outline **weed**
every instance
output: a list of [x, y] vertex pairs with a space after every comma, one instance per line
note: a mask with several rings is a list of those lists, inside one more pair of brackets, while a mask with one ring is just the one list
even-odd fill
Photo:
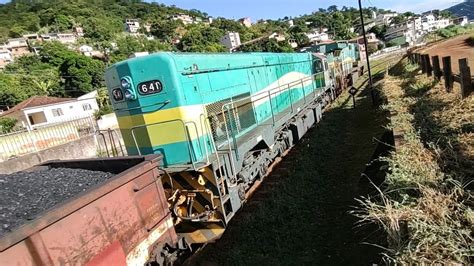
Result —
[[473, 238], [474, 218], [472, 191], [466, 188], [471, 185], [474, 171], [474, 134], [469, 130], [472, 126], [474, 107], [474, 99], [471, 97], [461, 101], [452, 93], [448, 94], [435, 82], [419, 75], [416, 67], [403, 61], [396, 65], [390, 72], [393, 76], [387, 77], [384, 82], [383, 91], [389, 102], [382, 107], [392, 113], [392, 120], [388, 127], [403, 132], [403, 143], [387, 157], [383, 158], [389, 165], [389, 172], [384, 183], [377, 196], [359, 199], [362, 207], [353, 212], [363, 222], [373, 222], [379, 224], [387, 234], [386, 259], [397, 264], [437, 263], [442, 264], [469, 264], [474, 254]]

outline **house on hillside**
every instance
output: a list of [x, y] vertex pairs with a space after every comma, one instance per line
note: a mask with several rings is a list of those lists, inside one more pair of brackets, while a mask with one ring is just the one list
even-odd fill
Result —
[[34, 96], [1, 113], [0, 117], [8, 117], [16, 119], [20, 125], [30, 130], [36, 127], [72, 120], [83, 117], [92, 116], [95, 111], [99, 109], [96, 99], [97, 92], [95, 91], [76, 98], [65, 98], [42, 96]]
[[238, 20], [243, 26], [247, 27], [251, 27], [252, 23], [250, 18], [248, 17], [244, 17], [246, 18], [242, 18]]
[[460, 17], [453, 19], [450, 20], [450, 24], [458, 25], [463, 26], [467, 26], [465, 25], [469, 24], [469, 20], [467, 16], [464, 16]]
[[25, 34], [22, 36], [25, 40], [29, 42], [33, 41], [37, 41], [40, 40], [39, 35], [37, 33], [34, 33], [30, 34]]
[[323, 41], [328, 41], [329, 39], [329, 35], [325, 32], [319, 32], [318, 30], [314, 30], [310, 32], [305, 34], [308, 38], [310, 42], [315, 43]]
[[56, 33], [48, 33], [46, 34], [41, 34], [40, 37], [41, 40], [46, 42], [47, 41], [58, 41], [58, 37]]
[[88, 45], [83, 45], [78, 48], [79, 52], [86, 56], [90, 57], [91, 55], [92, 57], [92, 52], [94, 51], [93, 47]]
[[173, 20], [178, 20], [182, 21], [184, 25], [192, 24], [196, 21], [195, 20], [193, 17], [186, 14], [175, 14], [177, 15], [172, 15], [171, 18]]
[[6, 47], [10, 50], [13, 57], [14, 58], [16, 58], [25, 55], [30, 54], [30, 51], [29, 46], [27, 42], [27, 39], [23, 38], [15, 38], [13, 39], [8, 39], [6, 43]]
[[76, 42], [76, 35], [73, 33], [57, 33], [57, 38], [60, 43], [65, 44], [72, 44]]
[[275, 33], [273, 33], [270, 35], [269, 35], [268, 39], [274, 39], [278, 42], [285, 41], [286, 39], [286, 38], [283, 34], [274, 32]]
[[230, 50], [234, 49], [236, 47], [241, 45], [240, 36], [238, 32], [228, 32], [220, 39], [220, 43]]
[[138, 32], [140, 28], [140, 23], [138, 19], [126, 19], [125, 22], [125, 31], [132, 34], [138, 33]]
[[3, 70], [7, 64], [13, 62], [13, 56], [10, 50], [9, 50], [4, 46], [0, 46], [0, 70]]
[[78, 37], [83, 37], [84, 35], [83, 27], [79, 26], [75, 26], [74, 28], [73, 26], [73, 33]]
[[389, 25], [394, 17], [398, 16], [398, 14], [396, 13], [387, 13], [385, 14], [379, 14], [374, 18], [375, 25]]

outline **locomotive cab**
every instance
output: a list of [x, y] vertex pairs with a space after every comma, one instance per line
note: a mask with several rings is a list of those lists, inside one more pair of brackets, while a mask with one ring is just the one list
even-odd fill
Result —
[[205, 153], [205, 142], [197, 136], [206, 137], [201, 130], [199, 118], [202, 113], [202, 106], [184, 105], [184, 97], [175, 69], [174, 61], [165, 52], [148, 56], [130, 59], [116, 64], [106, 71], [106, 82], [112, 105], [116, 114], [128, 155], [163, 154], [164, 166], [185, 164], [202, 159]]

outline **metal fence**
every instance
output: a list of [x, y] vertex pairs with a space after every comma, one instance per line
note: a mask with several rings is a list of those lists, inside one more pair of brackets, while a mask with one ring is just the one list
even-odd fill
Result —
[[92, 117], [84, 117], [76, 119], [60, 122], [43, 126], [36, 127], [32, 130], [24, 129], [6, 134], [0, 135], [0, 161], [3, 161], [23, 155], [50, 148], [76, 140], [86, 136], [93, 135], [97, 129], [97, 125], [95, 119]]

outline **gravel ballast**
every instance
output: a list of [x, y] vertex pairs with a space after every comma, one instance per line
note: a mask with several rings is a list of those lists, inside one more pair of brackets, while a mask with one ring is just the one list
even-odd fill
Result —
[[62, 168], [51, 168], [51, 169], [32, 172], [19, 172], [7, 175], [0, 175], [0, 236], [12, 231], [19, 226], [35, 218], [41, 213], [70, 198], [111, 177], [113, 173], [80, 169]]

